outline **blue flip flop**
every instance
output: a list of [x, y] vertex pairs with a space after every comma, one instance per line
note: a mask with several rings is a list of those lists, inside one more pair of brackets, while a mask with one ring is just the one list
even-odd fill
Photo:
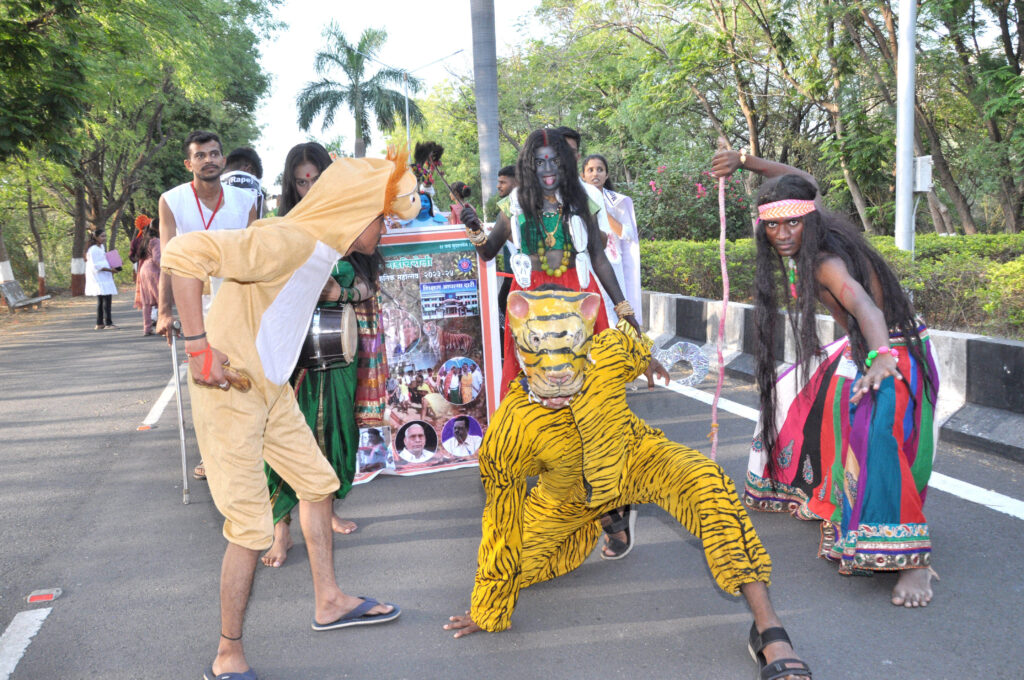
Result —
[[219, 674], [215, 674], [211, 665], [203, 676], [203, 680], [258, 680], [255, 673], [251, 668], [243, 673], [231, 672]]
[[376, 599], [363, 597], [363, 602], [343, 616], [333, 622], [322, 624], [318, 623], [314, 620], [311, 628], [316, 631], [325, 631], [355, 626], [376, 624], [392, 621], [398, 618], [401, 612], [400, 608], [396, 605], [391, 603], [385, 603], [394, 608], [389, 612], [372, 615], [368, 613], [372, 608], [380, 604]]

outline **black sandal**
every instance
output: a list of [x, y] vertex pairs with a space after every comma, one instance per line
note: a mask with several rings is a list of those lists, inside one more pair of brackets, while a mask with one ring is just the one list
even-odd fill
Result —
[[[778, 680], [791, 676], [811, 678], [812, 674], [810, 668], [803, 660], [794, 658], [786, 658], [780, 659], [768, 664], [762, 650], [769, 644], [782, 641], [793, 646], [784, 628], [780, 627], [772, 627], [758, 634], [755, 622], [751, 627], [748, 645], [748, 650], [759, 667], [759, 680]], [[793, 667], [789, 664], [798, 664]]]
[[[621, 508], [612, 510], [602, 517], [602, 527], [606, 534], [606, 541], [601, 551], [601, 558], [605, 560], [616, 560], [624, 558], [632, 549], [635, 543], [634, 538], [634, 532], [637, 514], [628, 504]], [[622, 532], [626, 532], [626, 540], [624, 541], [612, 535]], [[613, 555], [608, 555], [605, 550], [611, 551]], [[606, 517], [609, 520], [607, 524], [603, 521]]]

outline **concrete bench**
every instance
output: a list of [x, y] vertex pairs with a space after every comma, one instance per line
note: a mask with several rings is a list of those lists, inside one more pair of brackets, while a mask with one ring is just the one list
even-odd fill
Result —
[[29, 298], [24, 292], [20, 285], [16, 280], [6, 282], [0, 283], [0, 292], [5, 300], [11, 312], [24, 307], [41, 306], [41, 302], [52, 298], [50, 295]]

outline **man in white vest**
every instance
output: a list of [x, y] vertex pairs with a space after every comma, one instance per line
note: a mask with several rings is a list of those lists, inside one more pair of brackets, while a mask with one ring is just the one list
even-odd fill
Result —
[[[178, 234], [200, 231], [243, 229], [257, 218], [254, 193], [236, 187], [223, 185], [220, 180], [225, 164], [220, 138], [214, 133], [206, 131], [193, 131], [186, 139], [184, 145], [186, 156], [183, 166], [194, 175], [192, 180], [171, 189], [160, 195], [159, 206], [161, 250], [165, 249], [168, 241]], [[171, 328], [174, 319], [172, 311], [173, 301], [169, 275], [162, 271], [160, 281], [159, 309], [156, 332], [170, 338]], [[211, 279], [211, 299], [220, 285], [220, 279]], [[210, 300], [204, 300], [204, 313], [208, 308]]]
[[[165, 250], [168, 242], [178, 234], [202, 231], [244, 229], [257, 218], [257, 203], [253, 192], [238, 187], [222, 184], [220, 178], [226, 163], [219, 137], [214, 133], [206, 131], [192, 131], [185, 140], [184, 147], [186, 155], [183, 166], [194, 175], [191, 181], [170, 189], [160, 196], [159, 205], [161, 251]], [[161, 271], [159, 286], [158, 314], [156, 332], [170, 339], [174, 317], [172, 312], [173, 298], [169, 273]], [[203, 313], [205, 317], [213, 297], [220, 287], [221, 279], [210, 277], [210, 295], [203, 295]], [[204, 462], [200, 461], [192, 475], [199, 480], [206, 479]]]

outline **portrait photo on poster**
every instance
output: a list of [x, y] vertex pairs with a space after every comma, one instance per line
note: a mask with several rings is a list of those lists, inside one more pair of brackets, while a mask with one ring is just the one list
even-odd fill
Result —
[[469, 405], [479, 396], [483, 388], [484, 381], [483, 374], [478, 363], [469, 357], [457, 356], [446, 360], [438, 371], [439, 392], [452, 405]]
[[366, 481], [387, 468], [394, 468], [394, 462], [390, 450], [391, 428], [387, 426], [360, 428], [359, 433], [359, 443], [357, 451], [357, 463], [355, 483]]
[[439, 358], [431, 348], [429, 342], [424, 338], [422, 322], [415, 312], [400, 306], [385, 303], [382, 310], [382, 317], [384, 329], [387, 356], [389, 365], [416, 370], [419, 369], [434, 368]]
[[441, 431], [442, 447], [450, 460], [465, 460], [475, 457], [482, 441], [483, 435], [483, 429], [476, 419], [467, 415], [460, 415], [453, 418], [446, 423]]
[[435, 462], [435, 457], [438, 446], [438, 440], [437, 433], [430, 424], [420, 420], [412, 420], [403, 425], [398, 431], [395, 438], [395, 449], [397, 453], [394, 458], [396, 470], [412, 466], [425, 466]]

